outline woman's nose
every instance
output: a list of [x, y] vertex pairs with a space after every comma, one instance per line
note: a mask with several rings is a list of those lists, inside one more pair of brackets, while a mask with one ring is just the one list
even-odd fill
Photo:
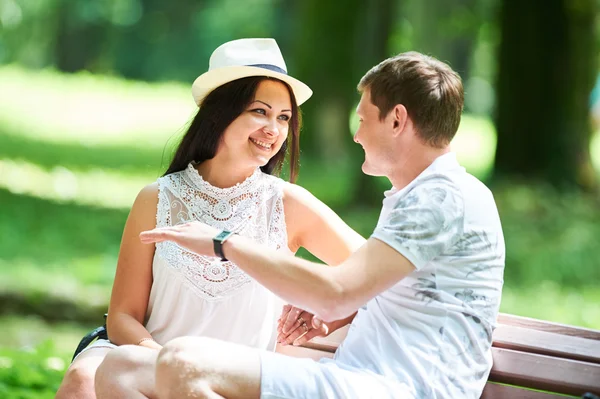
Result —
[[273, 120], [269, 120], [269, 122], [267, 123], [263, 129], [265, 132], [266, 133], [272, 136], [278, 135], [279, 134], [279, 130], [277, 124], [277, 122]]

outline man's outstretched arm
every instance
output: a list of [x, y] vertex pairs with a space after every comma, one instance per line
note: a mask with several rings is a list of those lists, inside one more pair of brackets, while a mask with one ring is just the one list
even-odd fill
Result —
[[[278, 252], [254, 242], [247, 238], [235, 235], [223, 244], [223, 251], [226, 257], [263, 285], [283, 299], [296, 306], [305, 309], [326, 321], [338, 320], [349, 316], [365, 303], [381, 292], [391, 287], [414, 270], [414, 265], [396, 250], [376, 238], [371, 238], [345, 261], [337, 267], [330, 268], [286, 254]], [[141, 240], [146, 243], [166, 241], [173, 241], [195, 253], [215, 257], [212, 239], [219, 231], [198, 221], [187, 224], [164, 228], [159, 228], [140, 234]]]

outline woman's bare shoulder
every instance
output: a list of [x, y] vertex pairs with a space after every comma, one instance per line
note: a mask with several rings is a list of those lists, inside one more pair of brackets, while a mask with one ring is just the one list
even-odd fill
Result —
[[159, 188], [158, 182], [154, 182], [147, 185], [141, 189], [137, 195], [132, 207], [131, 211], [131, 215], [146, 217], [145, 216], [150, 214], [153, 218], [156, 213], [157, 206], [158, 202]]
[[315, 197], [310, 191], [303, 187], [293, 183], [288, 182], [284, 182], [283, 187], [283, 197], [284, 203], [290, 203], [290, 205], [301, 206], [307, 207], [306, 206], [321, 204], [323, 203]]

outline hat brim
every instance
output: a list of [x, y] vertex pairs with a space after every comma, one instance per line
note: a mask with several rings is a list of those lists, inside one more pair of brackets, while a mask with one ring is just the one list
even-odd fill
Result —
[[223, 84], [239, 79], [252, 76], [264, 76], [276, 78], [287, 83], [292, 89], [298, 105], [300, 105], [310, 98], [313, 92], [306, 84], [288, 75], [269, 70], [264, 68], [247, 66], [232, 66], [230, 67], [223, 67], [209, 71], [199, 76], [194, 82], [192, 86], [192, 92], [195, 103], [199, 106], [203, 99], [212, 91]]

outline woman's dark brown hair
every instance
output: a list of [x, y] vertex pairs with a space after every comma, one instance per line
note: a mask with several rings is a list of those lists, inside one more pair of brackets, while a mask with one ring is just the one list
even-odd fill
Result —
[[201, 163], [214, 157], [221, 139], [225, 130], [239, 115], [243, 113], [254, 99], [258, 86], [262, 81], [270, 79], [283, 83], [289, 92], [292, 106], [292, 114], [289, 125], [288, 136], [280, 149], [261, 170], [268, 174], [276, 174], [280, 173], [288, 151], [290, 169], [289, 180], [294, 183], [298, 174], [299, 162], [299, 136], [301, 125], [301, 115], [294, 95], [289, 85], [277, 79], [261, 76], [253, 76], [232, 81], [220, 86], [207, 95], [199, 106], [199, 110], [182, 139], [168, 168], [164, 175], [184, 170], [191, 161]]

